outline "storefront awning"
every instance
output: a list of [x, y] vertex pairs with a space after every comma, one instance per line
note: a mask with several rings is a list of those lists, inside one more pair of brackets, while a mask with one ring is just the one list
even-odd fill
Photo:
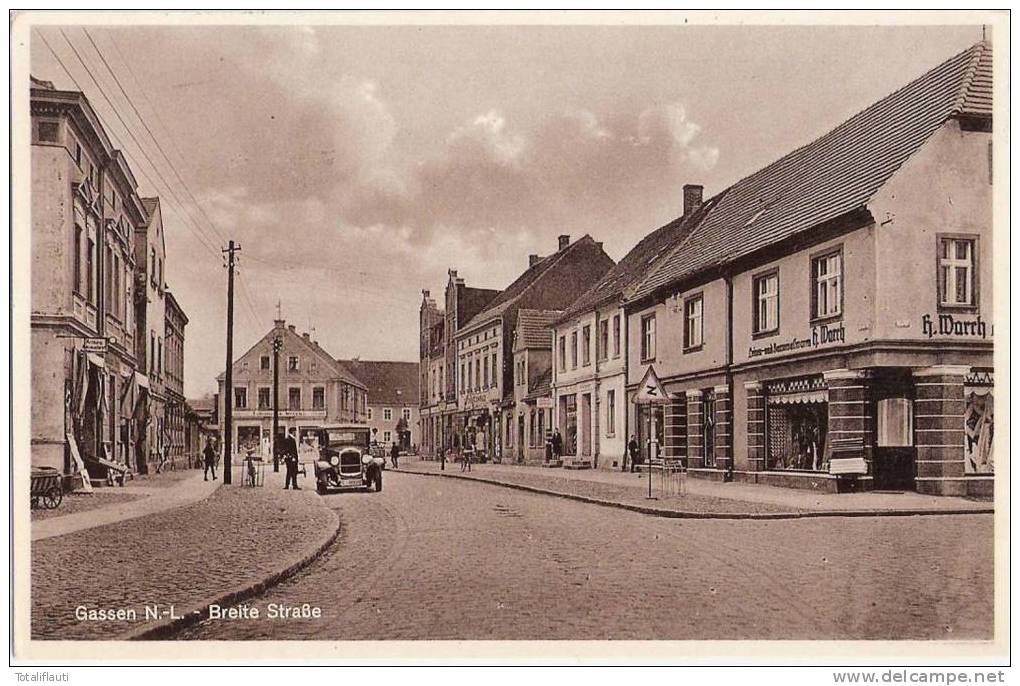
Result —
[[135, 372], [135, 380], [138, 385], [146, 389], [149, 389], [149, 382], [147, 376], [139, 372]]
[[105, 362], [103, 358], [98, 355], [94, 353], [86, 353], [87, 360], [92, 364], [100, 368], [105, 368]]
[[796, 393], [781, 394], [768, 396], [767, 401], [769, 405], [786, 405], [799, 404], [828, 403], [828, 390], [817, 390]]

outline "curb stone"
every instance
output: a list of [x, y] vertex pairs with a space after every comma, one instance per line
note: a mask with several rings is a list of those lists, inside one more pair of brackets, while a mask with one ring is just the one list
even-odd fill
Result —
[[188, 608], [182, 616], [160, 621], [156, 624], [133, 630], [112, 640], [170, 640], [175, 633], [199, 623], [208, 618], [210, 605], [225, 606], [235, 604], [258, 595], [293, 576], [317, 559], [339, 538], [342, 527], [339, 516], [336, 511], [329, 509], [333, 517], [334, 523], [326, 537], [308, 553], [285, 568], [269, 574], [257, 581], [243, 583], [223, 594], [196, 604]]
[[700, 512], [655, 508], [552, 490], [488, 478], [401, 469], [402, 473], [433, 477], [457, 479], [482, 483], [539, 494], [553, 496], [600, 506], [628, 510], [652, 516], [680, 519], [774, 520], [845, 517], [894, 517], [917, 516], [984, 514], [994, 514], [994, 507], [967, 509], [928, 510], [924, 509], [895, 509], [885, 510], [869, 509], [847, 510], [815, 510], [761, 513], [747, 512], [725, 513]]

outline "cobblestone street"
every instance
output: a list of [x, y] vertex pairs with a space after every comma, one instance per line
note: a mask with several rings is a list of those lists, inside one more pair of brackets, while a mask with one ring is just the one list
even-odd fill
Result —
[[[383, 493], [343, 493], [323, 498], [341, 516], [342, 536], [329, 552], [300, 574], [247, 603], [264, 611], [260, 620], [211, 620], [178, 636], [191, 639], [988, 639], [992, 633], [992, 516], [865, 517], [775, 521], [667, 520], [478, 483], [387, 472]], [[269, 603], [318, 605], [322, 608], [322, 619], [269, 620], [264, 612]]]

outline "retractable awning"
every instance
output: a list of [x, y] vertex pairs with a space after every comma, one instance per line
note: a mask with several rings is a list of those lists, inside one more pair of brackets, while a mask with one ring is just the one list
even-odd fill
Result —
[[147, 376], [139, 372], [135, 372], [135, 382], [141, 387], [148, 389], [150, 388], [149, 383]]
[[105, 369], [105, 362], [103, 358], [98, 355], [94, 353], [86, 353], [87, 360], [92, 364], [100, 368]]
[[824, 403], [828, 403], [828, 390], [818, 390], [784, 394], [770, 395], [767, 398], [767, 403], [771, 405], [788, 405], [801, 404]]

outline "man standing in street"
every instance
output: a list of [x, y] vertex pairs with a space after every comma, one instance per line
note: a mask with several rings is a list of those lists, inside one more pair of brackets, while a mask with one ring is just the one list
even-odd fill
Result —
[[391, 445], [391, 462], [394, 469], [398, 469], [399, 447], [395, 440]]
[[293, 428], [283, 441], [283, 448], [286, 468], [285, 489], [286, 491], [292, 484], [295, 491], [301, 489], [297, 484], [298, 460], [297, 445], [293, 434]]
[[216, 481], [216, 473], [215, 469], [216, 465], [216, 451], [213, 445], [212, 437], [209, 437], [203, 451], [205, 468], [204, 475], [204, 480], [208, 481], [208, 475], [211, 470], [212, 472], [212, 479]]
[[631, 473], [635, 472], [635, 468], [639, 458], [640, 450], [639, 446], [634, 436], [632, 435], [628, 444], [627, 449], [631, 460], [630, 469]]
[[563, 450], [563, 438], [558, 428], [553, 435], [552, 439], [553, 459], [558, 461], [562, 458]]

